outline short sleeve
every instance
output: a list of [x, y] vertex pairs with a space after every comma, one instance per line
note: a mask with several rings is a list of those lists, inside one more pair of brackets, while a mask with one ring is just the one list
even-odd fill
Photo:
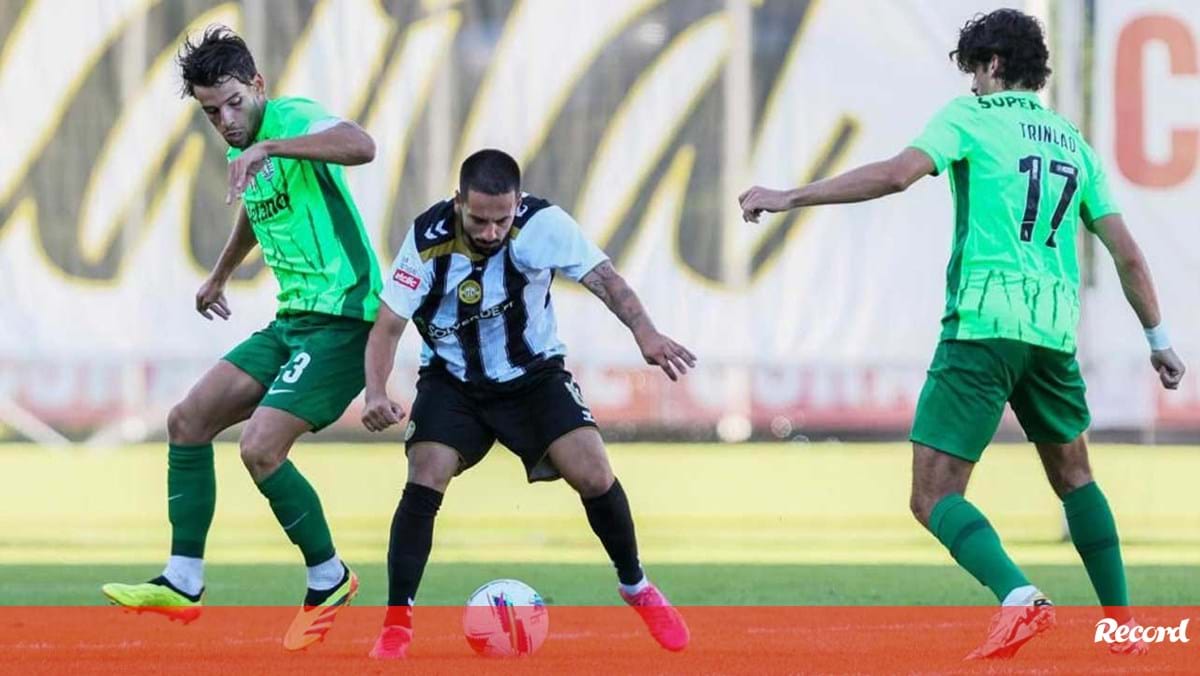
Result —
[[970, 137], [966, 130], [972, 110], [971, 97], [959, 97], [945, 106], [929, 121], [924, 130], [909, 146], [922, 151], [930, 157], [935, 167], [935, 174], [940, 174], [954, 162], [964, 158], [967, 153]]
[[585, 237], [580, 227], [571, 216], [559, 207], [552, 205], [535, 213], [522, 228], [512, 247], [514, 258], [519, 265], [531, 270], [555, 270], [577, 282], [608, 258], [604, 252]]
[[1095, 221], [1105, 216], [1121, 212], [1112, 194], [1105, 171], [1093, 149], [1086, 147], [1084, 153], [1085, 169], [1087, 173], [1080, 199], [1080, 216], [1087, 228], [1092, 231]]
[[309, 99], [297, 98], [288, 98], [280, 102], [279, 138], [289, 138], [311, 134], [326, 130], [339, 123], [342, 119], [330, 113], [318, 103]]
[[430, 268], [421, 258], [416, 246], [415, 227], [410, 230], [390, 268], [388, 276], [384, 281], [380, 296], [381, 301], [395, 314], [405, 319], [410, 319], [430, 291], [432, 279]]

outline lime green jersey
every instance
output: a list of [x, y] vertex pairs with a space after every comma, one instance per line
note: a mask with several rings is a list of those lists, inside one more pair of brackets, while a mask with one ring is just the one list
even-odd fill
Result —
[[940, 111], [911, 145], [929, 155], [938, 174], [949, 170], [955, 213], [953, 248], [947, 271], [946, 305], [941, 339], [1008, 338], [1061, 351], [1074, 352], [1079, 311], [1080, 274], [1076, 243], [1080, 219], [1089, 229], [1095, 220], [1118, 211], [1095, 153], [1072, 124], [1042, 105], [1034, 92], [1007, 91], [984, 96], [957, 97]]
[[[266, 262], [280, 284], [279, 313], [314, 312], [373, 321], [377, 314], [381, 281], [375, 254], [346, 182], [344, 167], [331, 163], [270, 157], [243, 194], [243, 204]], [[301, 136], [322, 131], [340, 121], [314, 102], [304, 98], [282, 97], [268, 100], [255, 142]], [[230, 162], [241, 154], [241, 149], [231, 148], [227, 155]]]

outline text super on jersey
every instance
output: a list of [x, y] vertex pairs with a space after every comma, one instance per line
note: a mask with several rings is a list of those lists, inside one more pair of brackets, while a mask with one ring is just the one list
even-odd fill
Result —
[[472, 251], [457, 224], [453, 199], [440, 202], [416, 218], [385, 280], [381, 298], [396, 315], [412, 321], [424, 340], [421, 367], [442, 368], [461, 381], [472, 383], [503, 383], [519, 377], [550, 358], [565, 356], [565, 345], [558, 339], [550, 287], [556, 272], [577, 281], [608, 258], [603, 251], [586, 239], [577, 223], [563, 209], [543, 199], [525, 193], [518, 207], [510, 233], [502, 249], [487, 257]]

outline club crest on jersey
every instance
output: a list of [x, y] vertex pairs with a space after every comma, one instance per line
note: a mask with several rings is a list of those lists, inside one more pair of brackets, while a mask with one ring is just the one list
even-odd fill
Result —
[[271, 157], [268, 156], [265, 160], [259, 174], [265, 179], [269, 181], [274, 177], [275, 171], [274, 165]]
[[458, 297], [461, 303], [474, 304], [479, 303], [482, 297], [482, 290], [480, 286], [476, 281], [468, 279], [462, 282], [458, 287]]

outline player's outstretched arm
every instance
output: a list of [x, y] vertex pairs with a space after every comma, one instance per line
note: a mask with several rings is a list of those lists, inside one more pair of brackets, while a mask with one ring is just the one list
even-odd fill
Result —
[[373, 161], [375, 154], [375, 143], [369, 134], [354, 122], [343, 120], [328, 129], [315, 133], [288, 138], [266, 140], [252, 145], [228, 165], [228, 203], [241, 196], [249, 182], [262, 168], [268, 156], [323, 162], [347, 166], [361, 165]]
[[387, 392], [387, 382], [393, 368], [397, 344], [407, 325], [408, 321], [394, 313], [385, 303], [381, 303], [376, 321], [370, 332], [365, 352], [365, 403], [362, 415], [362, 422], [369, 431], [378, 432], [400, 422], [406, 414], [403, 408], [390, 399]]
[[609, 309], [630, 329], [647, 363], [659, 366], [673, 382], [696, 365], [696, 357], [689, 350], [668, 337], [658, 332], [636, 293], [608, 261], [604, 261], [580, 280], [585, 287], [604, 302]]
[[223, 290], [236, 269], [257, 243], [245, 209], [241, 208], [233, 228], [211, 273], [196, 293], [195, 302], [196, 310], [207, 319], [211, 321], [214, 315], [227, 320], [232, 314]]
[[791, 190], [774, 190], [755, 185], [738, 197], [745, 222], [757, 222], [763, 212], [781, 212], [801, 207], [866, 201], [903, 191], [922, 177], [934, 173], [934, 163], [925, 152], [912, 148], [907, 148], [889, 160], [867, 164], [839, 175]]
[[1141, 251], [1120, 214], [1110, 214], [1094, 221], [1092, 228], [1112, 256], [1126, 298], [1142, 324], [1151, 348], [1151, 363], [1159, 375], [1163, 386], [1168, 389], [1177, 389], [1186, 368], [1170, 345], [1164, 329], [1156, 292], [1149, 267]]

